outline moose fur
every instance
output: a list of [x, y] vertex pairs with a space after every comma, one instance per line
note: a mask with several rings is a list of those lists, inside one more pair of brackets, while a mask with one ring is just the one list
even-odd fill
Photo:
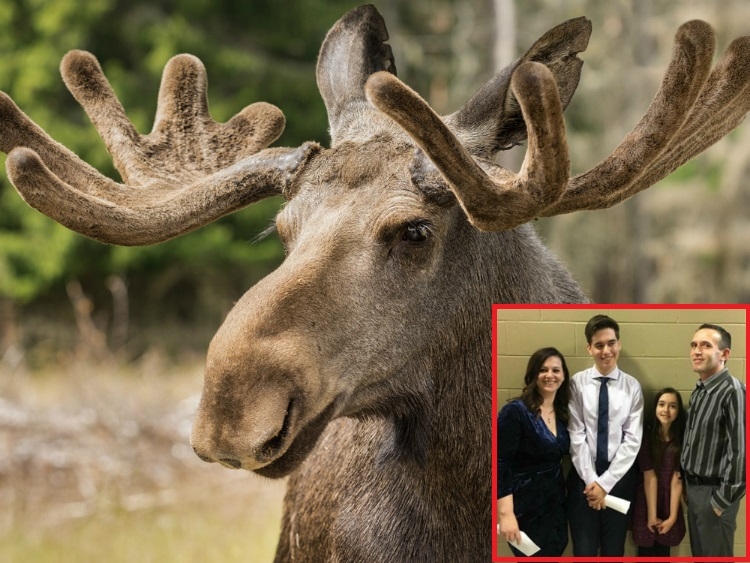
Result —
[[[438, 117], [422, 99], [397, 79], [384, 21], [373, 6], [364, 5], [343, 16], [330, 31], [321, 49], [316, 75], [330, 121], [331, 148], [309, 143], [297, 148], [265, 148], [281, 134], [284, 116], [270, 104], [252, 104], [225, 124], [214, 123], [207, 111], [205, 69], [195, 57], [180, 54], [165, 67], [154, 130], [146, 136], [136, 133], [92, 54], [69, 52], [62, 64], [63, 79], [101, 133], [124, 181], [108, 180], [45, 134], [5, 95], [0, 96], [0, 149], [8, 153], [8, 175], [27, 202], [66, 226], [105, 243], [150, 244], [178, 236], [271, 194], [282, 194], [288, 201], [275, 220], [287, 257], [282, 265], [250, 290], [235, 304], [208, 349], [203, 393], [192, 434], [192, 446], [202, 459], [274, 478], [289, 476], [276, 562], [434, 561], [471, 562], [491, 559], [491, 304], [496, 303], [579, 303], [587, 299], [569, 273], [541, 243], [528, 221], [535, 217], [610, 206], [636, 194], [715, 142], [739, 123], [750, 108], [750, 39], [736, 39], [712, 71], [713, 33], [704, 22], [689, 22], [678, 30], [673, 58], [660, 90], [644, 118], [611, 155], [591, 171], [572, 179], [562, 113], [577, 86], [591, 25], [584, 17], [570, 20], [544, 34], [525, 55], [488, 82], [463, 108], [448, 116]], [[518, 174], [492, 162], [498, 151], [528, 139], [527, 155]]]

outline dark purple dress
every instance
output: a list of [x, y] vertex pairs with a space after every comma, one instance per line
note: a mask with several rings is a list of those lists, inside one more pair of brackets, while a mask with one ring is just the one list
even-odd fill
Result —
[[[517, 399], [507, 403], [497, 417], [497, 492], [498, 498], [513, 494], [514, 512], [520, 528], [542, 549], [533, 556], [561, 556], [568, 542], [568, 527], [565, 509], [565, 485], [561, 464], [562, 457], [569, 453], [570, 441], [567, 428], [561, 420], [557, 419], [557, 437], [552, 433], [541, 418], [531, 412], [521, 400]], [[511, 546], [515, 554], [519, 553]]]
[[[676, 546], [681, 542], [686, 533], [685, 522], [681, 505], [679, 506], [677, 519], [674, 525], [668, 533], [663, 535], [649, 530], [647, 526], [648, 514], [644, 487], [643, 472], [655, 469], [651, 458], [648, 438], [644, 435], [642, 445], [636, 461], [639, 472], [639, 483], [637, 487], [632, 509], [632, 531], [634, 542], [640, 547], [652, 547], [655, 541], [666, 546]], [[664, 521], [669, 517], [670, 509], [671, 483], [672, 476], [675, 471], [679, 471], [678, 456], [669, 457], [662, 454], [662, 462], [660, 470], [656, 473], [657, 479], [657, 517]], [[666, 448], [666, 443], [660, 442], [660, 447]]]

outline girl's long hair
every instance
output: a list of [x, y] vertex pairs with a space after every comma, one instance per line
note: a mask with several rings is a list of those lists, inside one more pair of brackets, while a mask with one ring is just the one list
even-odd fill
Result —
[[[687, 416], [681, 395], [677, 390], [671, 387], [667, 387], [657, 391], [652, 404], [651, 415], [652, 422], [648, 431], [651, 458], [654, 464], [654, 468], [658, 472], [664, 460], [672, 458], [678, 461], [682, 447]], [[656, 415], [656, 409], [660, 398], [665, 394], [674, 394], [677, 399], [677, 416], [670, 426], [668, 436], [663, 436], [660, 423]]]
[[545, 361], [551, 357], [560, 357], [564, 376], [564, 380], [556, 393], [553, 405], [555, 410], [556, 417], [567, 424], [569, 416], [568, 405], [570, 399], [569, 372], [564, 356], [555, 348], [547, 347], [538, 350], [531, 355], [528, 362], [524, 380], [525, 385], [520, 398], [531, 412], [541, 415], [541, 407], [543, 400], [536, 383], [541, 369]]

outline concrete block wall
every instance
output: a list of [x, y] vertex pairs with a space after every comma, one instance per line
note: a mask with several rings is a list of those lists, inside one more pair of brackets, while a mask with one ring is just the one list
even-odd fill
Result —
[[[537, 306], [528, 308], [506, 308], [499, 306], [496, 310], [495, 340], [497, 359], [496, 388], [496, 410], [500, 409], [509, 399], [519, 395], [523, 384], [523, 377], [529, 356], [540, 347], [555, 346], [564, 355], [571, 375], [594, 364], [587, 352], [584, 331], [585, 323], [596, 314], [607, 314], [619, 322], [622, 347], [618, 364], [621, 369], [637, 378], [643, 387], [646, 408], [650, 409], [654, 394], [658, 389], [669, 386], [679, 389], [686, 407], [697, 379], [689, 361], [689, 342], [700, 323], [708, 322], [724, 326], [732, 334], [732, 350], [728, 364], [730, 374], [746, 383], [747, 363], [746, 310], [742, 308], [714, 308], [707, 306], [700, 308], [620, 308], [613, 306], [546, 308]], [[740, 511], [735, 542], [735, 556], [743, 556], [746, 552], [746, 513], [744, 499]], [[672, 557], [691, 556], [687, 535], [685, 541], [672, 550]], [[498, 541], [498, 556], [513, 556], [506, 543]], [[626, 555], [636, 555], [636, 548], [629, 533], [626, 545]], [[572, 547], [570, 543], [564, 556], [572, 556]]]

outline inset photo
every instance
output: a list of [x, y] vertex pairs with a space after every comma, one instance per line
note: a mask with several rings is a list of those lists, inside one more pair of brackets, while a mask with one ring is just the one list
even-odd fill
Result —
[[747, 449], [747, 305], [494, 305], [493, 310], [493, 561], [580, 561], [641, 561], [656, 557], [685, 561], [715, 557], [725, 561], [747, 561], [748, 520], [746, 511]]

